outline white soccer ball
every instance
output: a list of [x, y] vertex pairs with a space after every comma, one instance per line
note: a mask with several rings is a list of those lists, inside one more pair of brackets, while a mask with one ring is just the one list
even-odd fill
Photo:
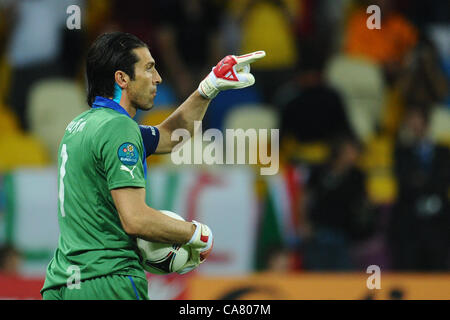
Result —
[[[185, 245], [152, 242], [137, 238], [137, 244], [141, 258], [141, 263], [146, 271], [155, 274], [167, 274], [181, 270], [188, 260], [190, 256], [189, 248]], [[184, 221], [182, 217], [175, 213], [167, 210], [158, 210], [161, 212], [172, 218]]]

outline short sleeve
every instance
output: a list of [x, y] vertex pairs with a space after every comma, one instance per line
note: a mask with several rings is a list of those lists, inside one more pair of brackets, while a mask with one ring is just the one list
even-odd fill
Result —
[[159, 142], [160, 135], [159, 131], [156, 127], [150, 126], [140, 125], [139, 127], [143, 141], [143, 144], [145, 148], [146, 153], [146, 157], [147, 157], [155, 152]]
[[109, 190], [122, 187], [145, 187], [145, 177], [143, 161], [144, 149], [141, 135], [137, 124], [132, 120], [124, 116], [120, 116], [113, 119], [102, 125], [97, 134], [98, 147], [98, 158], [104, 169]]

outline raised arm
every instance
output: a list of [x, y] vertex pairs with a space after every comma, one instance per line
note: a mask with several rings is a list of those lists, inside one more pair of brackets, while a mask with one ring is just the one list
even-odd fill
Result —
[[159, 130], [160, 136], [156, 153], [166, 153], [171, 152], [173, 147], [179, 143], [179, 141], [172, 141], [171, 136], [173, 131], [180, 128], [188, 130], [192, 137], [194, 128], [194, 121], [202, 121], [211, 100], [221, 91], [231, 89], [238, 89], [247, 87], [253, 85], [255, 81], [254, 77], [250, 72], [250, 64], [255, 61], [265, 56], [265, 51], [258, 51], [252, 53], [240, 56], [228, 55], [220, 61], [200, 84], [197, 90], [190, 95], [171, 115], [160, 124], [156, 126]]

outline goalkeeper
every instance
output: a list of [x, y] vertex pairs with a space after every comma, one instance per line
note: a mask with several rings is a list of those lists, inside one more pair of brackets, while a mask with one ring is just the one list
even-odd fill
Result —
[[261, 51], [242, 56], [227, 56], [217, 64], [194, 92], [165, 120], [157, 126], [140, 126], [132, 119], [138, 110], [151, 110], [158, 85], [162, 80], [156, 69], [155, 62], [146, 44], [134, 36], [126, 33], [115, 32], [102, 35], [95, 40], [88, 53], [86, 66], [89, 110], [76, 117], [67, 127], [59, 148], [58, 165], [58, 219], [60, 231], [58, 246], [48, 266], [44, 285], [41, 292], [44, 299], [148, 299], [148, 285], [143, 268], [140, 264], [136, 242], [136, 237], [155, 242], [188, 244], [191, 251], [191, 258], [179, 273], [183, 274], [195, 268], [206, 259], [212, 248], [213, 236], [208, 226], [195, 221], [189, 222], [173, 219], [146, 205], [145, 200], [146, 157], [153, 153], [169, 153], [178, 141], [171, 141], [171, 133], [178, 128], [187, 129], [192, 135], [195, 121], [202, 120], [210, 101], [222, 90], [244, 88], [255, 83], [248, 64], [266, 55]]

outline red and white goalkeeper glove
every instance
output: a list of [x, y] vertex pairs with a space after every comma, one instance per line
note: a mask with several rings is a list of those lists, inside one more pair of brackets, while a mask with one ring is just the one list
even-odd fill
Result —
[[202, 96], [208, 99], [213, 99], [221, 91], [231, 89], [238, 89], [247, 87], [253, 85], [255, 82], [255, 78], [250, 72], [250, 63], [262, 58], [266, 55], [264, 51], [258, 51], [240, 56], [229, 55], [224, 58], [217, 64], [203, 81], [199, 85], [198, 90]]
[[190, 240], [186, 244], [191, 248], [191, 254], [190, 258], [181, 270], [177, 271], [177, 273], [182, 274], [189, 272], [197, 267], [200, 263], [204, 262], [210, 253], [212, 249], [214, 240], [213, 239], [213, 235], [209, 227], [194, 220], [192, 222], [196, 225], [196, 229], [193, 235]]

